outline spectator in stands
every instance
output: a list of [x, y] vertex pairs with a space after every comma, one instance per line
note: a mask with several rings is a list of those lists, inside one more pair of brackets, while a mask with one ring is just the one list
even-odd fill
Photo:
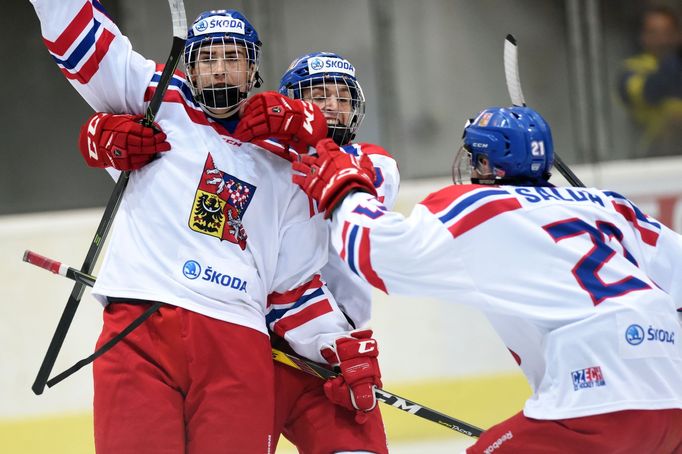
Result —
[[682, 155], [682, 36], [679, 19], [674, 10], [666, 7], [659, 6], [646, 9], [640, 18], [639, 37], [642, 52], [625, 60], [619, 79], [619, 94], [626, 105], [633, 120], [640, 128], [642, 135], [639, 153], [647, 156]]

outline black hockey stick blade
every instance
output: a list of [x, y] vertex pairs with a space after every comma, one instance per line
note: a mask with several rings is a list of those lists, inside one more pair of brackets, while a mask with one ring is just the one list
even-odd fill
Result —
[[[375, 395], [377, 399], [383, 403], [398, 409], [441, 425], [455, 431], [471, 437], [478, 438], [484, 430], [429, 408], [405, 398], [401, 397], [386, 390], [380, 389], [375, 389]], [[289, 354], [273, 348], [272, 351], [274, 360], [307, 373], [323, 379], [335, 378], [338, 374], [312, 361]]]
[[[183, 0], [168, 0], [172, 18], [174, 38], [170, 54], [155, 93], [147, 109], [143, 123], [147, 126], [152, 126], [169, 82], [183, 52], [187, 32], [186, 17]], [[38, 396], [43, 392], [76, 312], [85, 288], [81, 282], [76, 282], [51, 340], [44, 358], [32, 387], [33, 392]], [[129, 172], [122, 172], [108, 201], [103, 215], [85, 259], [81, 271], [86, 274], [91, 274], [119, 206], [129, 179]]]

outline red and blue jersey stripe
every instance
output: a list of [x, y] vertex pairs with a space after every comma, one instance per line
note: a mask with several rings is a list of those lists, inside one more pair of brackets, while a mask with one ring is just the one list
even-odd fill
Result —
[[100, 16], [107, 19], [106, 12], [100, 3], [94, 0], [91, 4], [87, 1], [74, 18], [55, 41], [43, 39], [52, 57], [56, 62], [64, 75], [69, 79], [76, 80], [83, 84], [87, 84], [98, 70], [100, 63], [108, 51], [111, 43], [115, 37], [114, 33], [107, 29], [95, 15], [95, 8]]
[[661, 225], [650, 218], [646, 215], [635, 205], [627, 198], [613, 191], [605, 191], [604, 193], [611, 198], [614, 209], [628, 221], [640, 235], [643, 242], [648, 245], [655, 246], [660, 235]]
[[373, 286], [388, 294], [385, 284], [374, 269], [371, 262], [371, 253], [370, 230], [368, 227], [362, 227], [350, 223], [346, 221], [342, 230], [343, 246], [340, 256], [348, 265], [354, 273], [367, 281]]
[[266, 311], [266, 318], [267, 326], [278, 335], [284, 337], [290, 331], [325, 314], [333, 311], [330, 301], [329, 291], [321, 280], [320, 275], [316, 275], [311, 281], [295, 289], [282, 293], [274, 292], [268, 296]]
[[482, 224], [498, 215], [521, 208], [521, 204], [515, 195], [504, 189], [497, 187], [483, 188], [479, 186], [465, 185], [461, 186], [450, 186], [430, 195], [421, 203], [438, 218], [440, 222], [444, 224], [453, 237], [457, 237]]

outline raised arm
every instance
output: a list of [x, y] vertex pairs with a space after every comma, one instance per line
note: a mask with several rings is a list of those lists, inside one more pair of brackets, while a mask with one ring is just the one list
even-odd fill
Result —
[[144, 94], [156, 68], [155, 63], [134, 52], [129, 41], [113, 22], [102, 5], [97, 0], [31, 0], [40, 21], [43, 40], [50, 54], [64, 75], [79, 93], [94, 110], [104, 112], [143, 114], [145, 109]]

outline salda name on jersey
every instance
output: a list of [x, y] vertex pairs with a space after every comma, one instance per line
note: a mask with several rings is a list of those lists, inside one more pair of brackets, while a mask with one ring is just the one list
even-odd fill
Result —
[[587, 202], [599, 205], [605, 207], [604, 201], [598, 196], [588, 191], [575, 188], [543, 187], [517, 187], [512, 190], [523, 197], [527, 202], [534, 203], [545, 201], [556, 200], [572, 202]]

